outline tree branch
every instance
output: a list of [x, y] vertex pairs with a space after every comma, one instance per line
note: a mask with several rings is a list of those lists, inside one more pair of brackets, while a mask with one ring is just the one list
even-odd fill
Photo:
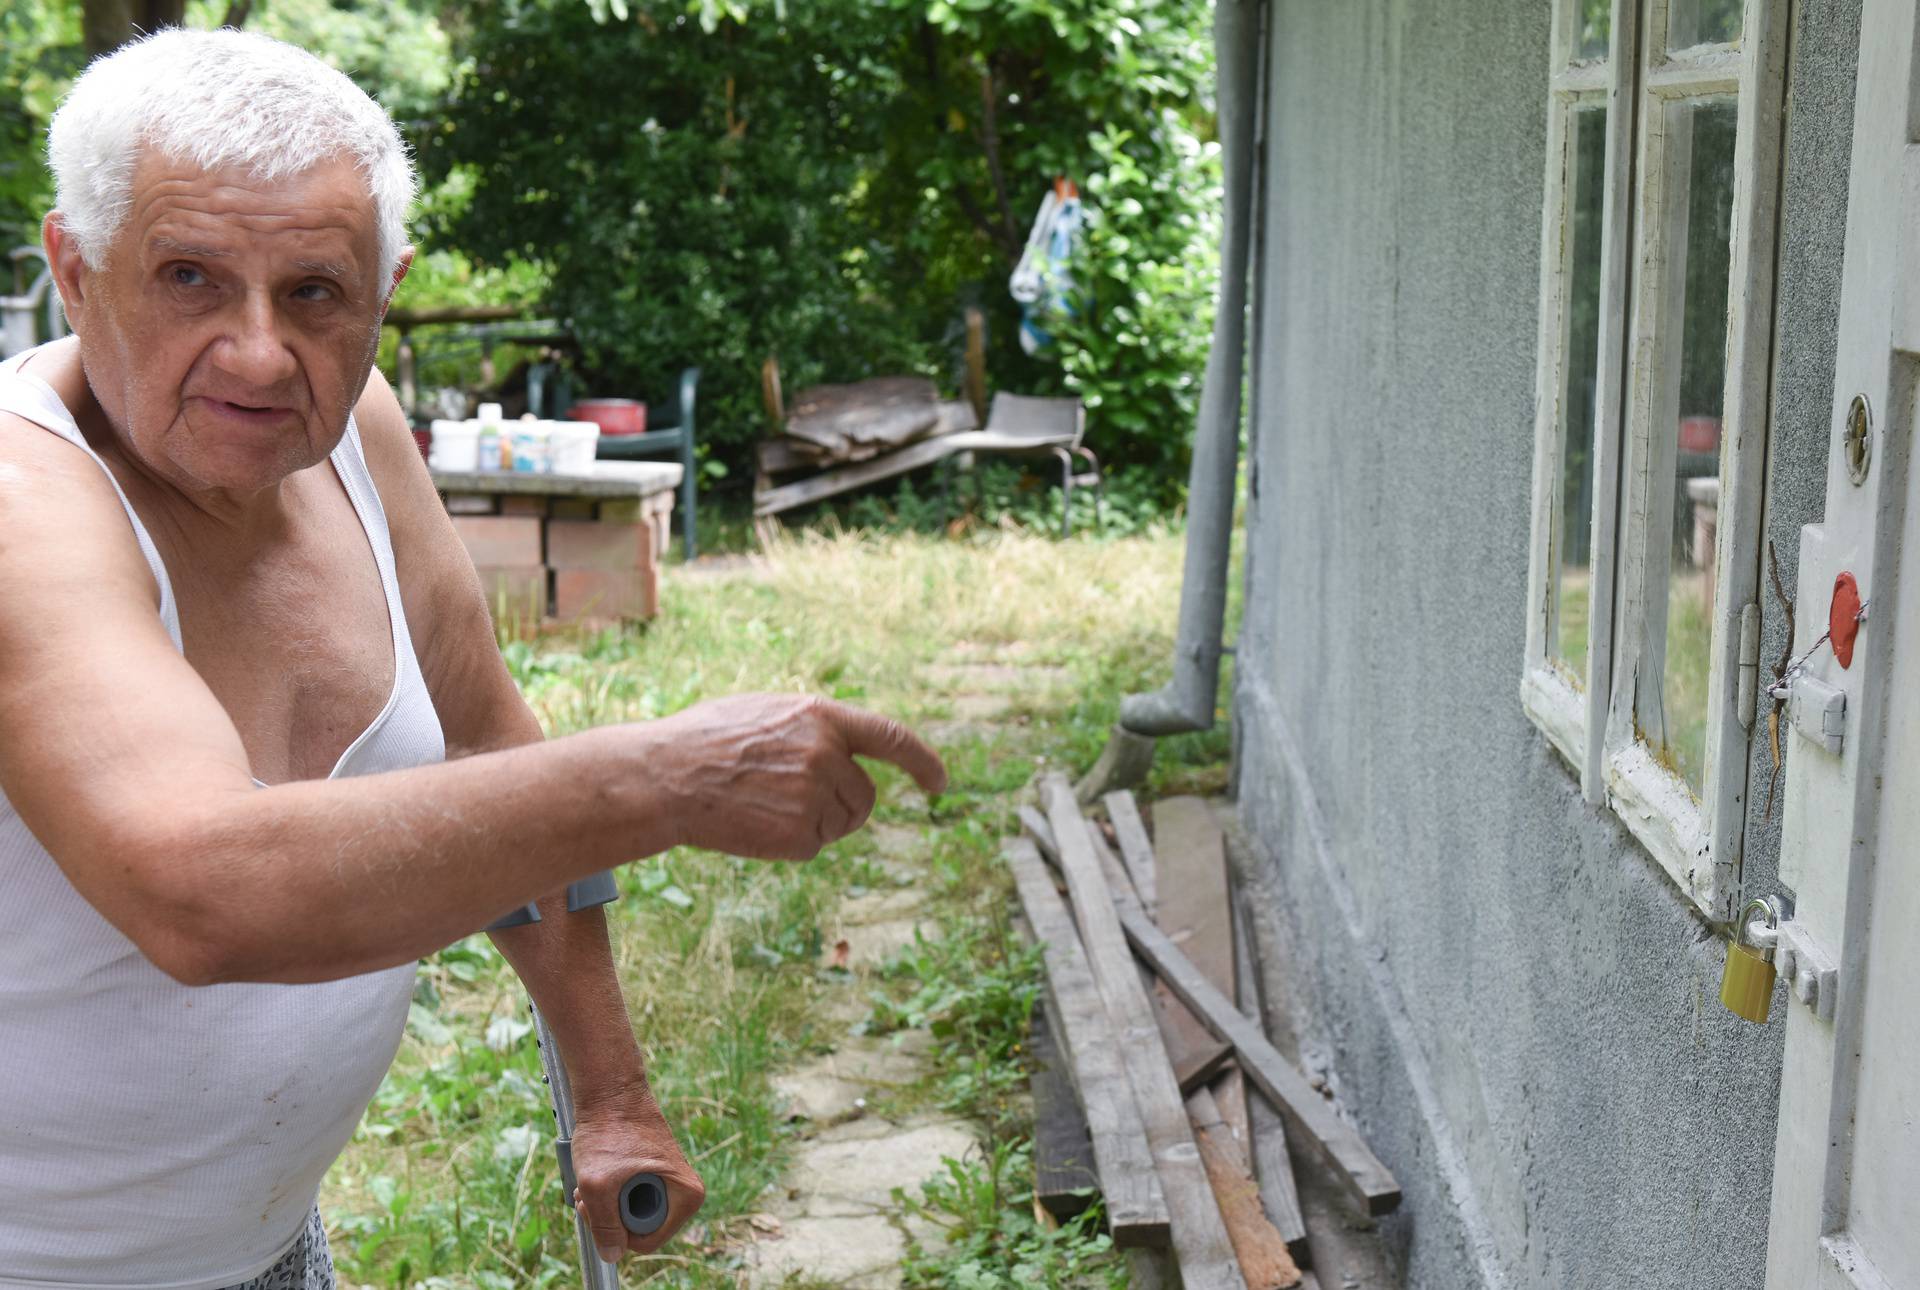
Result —
[[1022, 240], [1018, 224], [1011, 207], [1005, 175], [1001, 159], [997, 123], [997, 79], [990, 54], [981, 72], [980, 81], [983, 115], [979, 140], [986, 158], [993, 183], [1001, 224], [997, 239], [1010, 257], [1017, 261], [1022, 249]]

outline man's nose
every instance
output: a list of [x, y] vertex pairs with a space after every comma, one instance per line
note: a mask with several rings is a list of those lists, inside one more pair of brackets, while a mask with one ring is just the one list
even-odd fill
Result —
[[218, 357], [218, 365], [230, 376], [261, 391], [279, 385], [297, 374], [298, 363], [283, 334], [283, 324], [270, 291], [250, 291], [245, 295]]

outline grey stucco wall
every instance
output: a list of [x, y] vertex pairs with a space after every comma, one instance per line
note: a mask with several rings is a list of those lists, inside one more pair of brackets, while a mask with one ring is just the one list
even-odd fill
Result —
[[[1284, 970], [1303, 1042], [1406, 1190], [1405, 1208], [1384, 1225], [1411, 1287], [1749, 1287], [1762, 1280], [1782, 1027], [1740, 1023], [1718, 1005], [1722, 949], [1671, 882], [1608, 811], [1585, 805], [1572, 772], [1524, 715], [1517, 695], [1524, 640], [1549, 14], [1540, 0], [1274, 0], [1258, 316], [1247, 581], [1234, 706], [1240, 810], [1293, 950]], [[1807, 0], [1796, 15], [1766, 523], [1791, 588], [1798, 525], [1817, 519], [1824, 479], [1859, 0]], [[1771, 758], [1755, 741], [1746, 867], [1751, 890], [1772, 889], [1779, 819], [1760, 820]], [[1763, 656], [1777, 658], [1785, 624], [1766, 603]]]

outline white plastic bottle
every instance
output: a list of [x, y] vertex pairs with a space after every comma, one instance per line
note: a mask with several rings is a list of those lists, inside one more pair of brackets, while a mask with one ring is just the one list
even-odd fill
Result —
[[482, 403], [479, 407], [477, 417], [479, 424], [478, 468], [482, 471], [512, 470], [512, 464], [510, 443], [503, 431], [503, 410], [499, 403]]

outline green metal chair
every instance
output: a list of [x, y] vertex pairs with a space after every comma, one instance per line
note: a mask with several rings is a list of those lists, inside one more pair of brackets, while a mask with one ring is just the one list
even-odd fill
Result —
[[636, 435], [612, 436], [602, 435], [598, 442], [597, 458], [609, 460], [625, 460], [669, 454], [677, 455], [683, 467], [680, 502], [685, 558], [690, 562], [696, 557], [697, 505], [695, 454], [695, 412], [700, 367], [687, 367], [680, 375], [676, 396], [663, 408], [647, 407], [649, 431]]

